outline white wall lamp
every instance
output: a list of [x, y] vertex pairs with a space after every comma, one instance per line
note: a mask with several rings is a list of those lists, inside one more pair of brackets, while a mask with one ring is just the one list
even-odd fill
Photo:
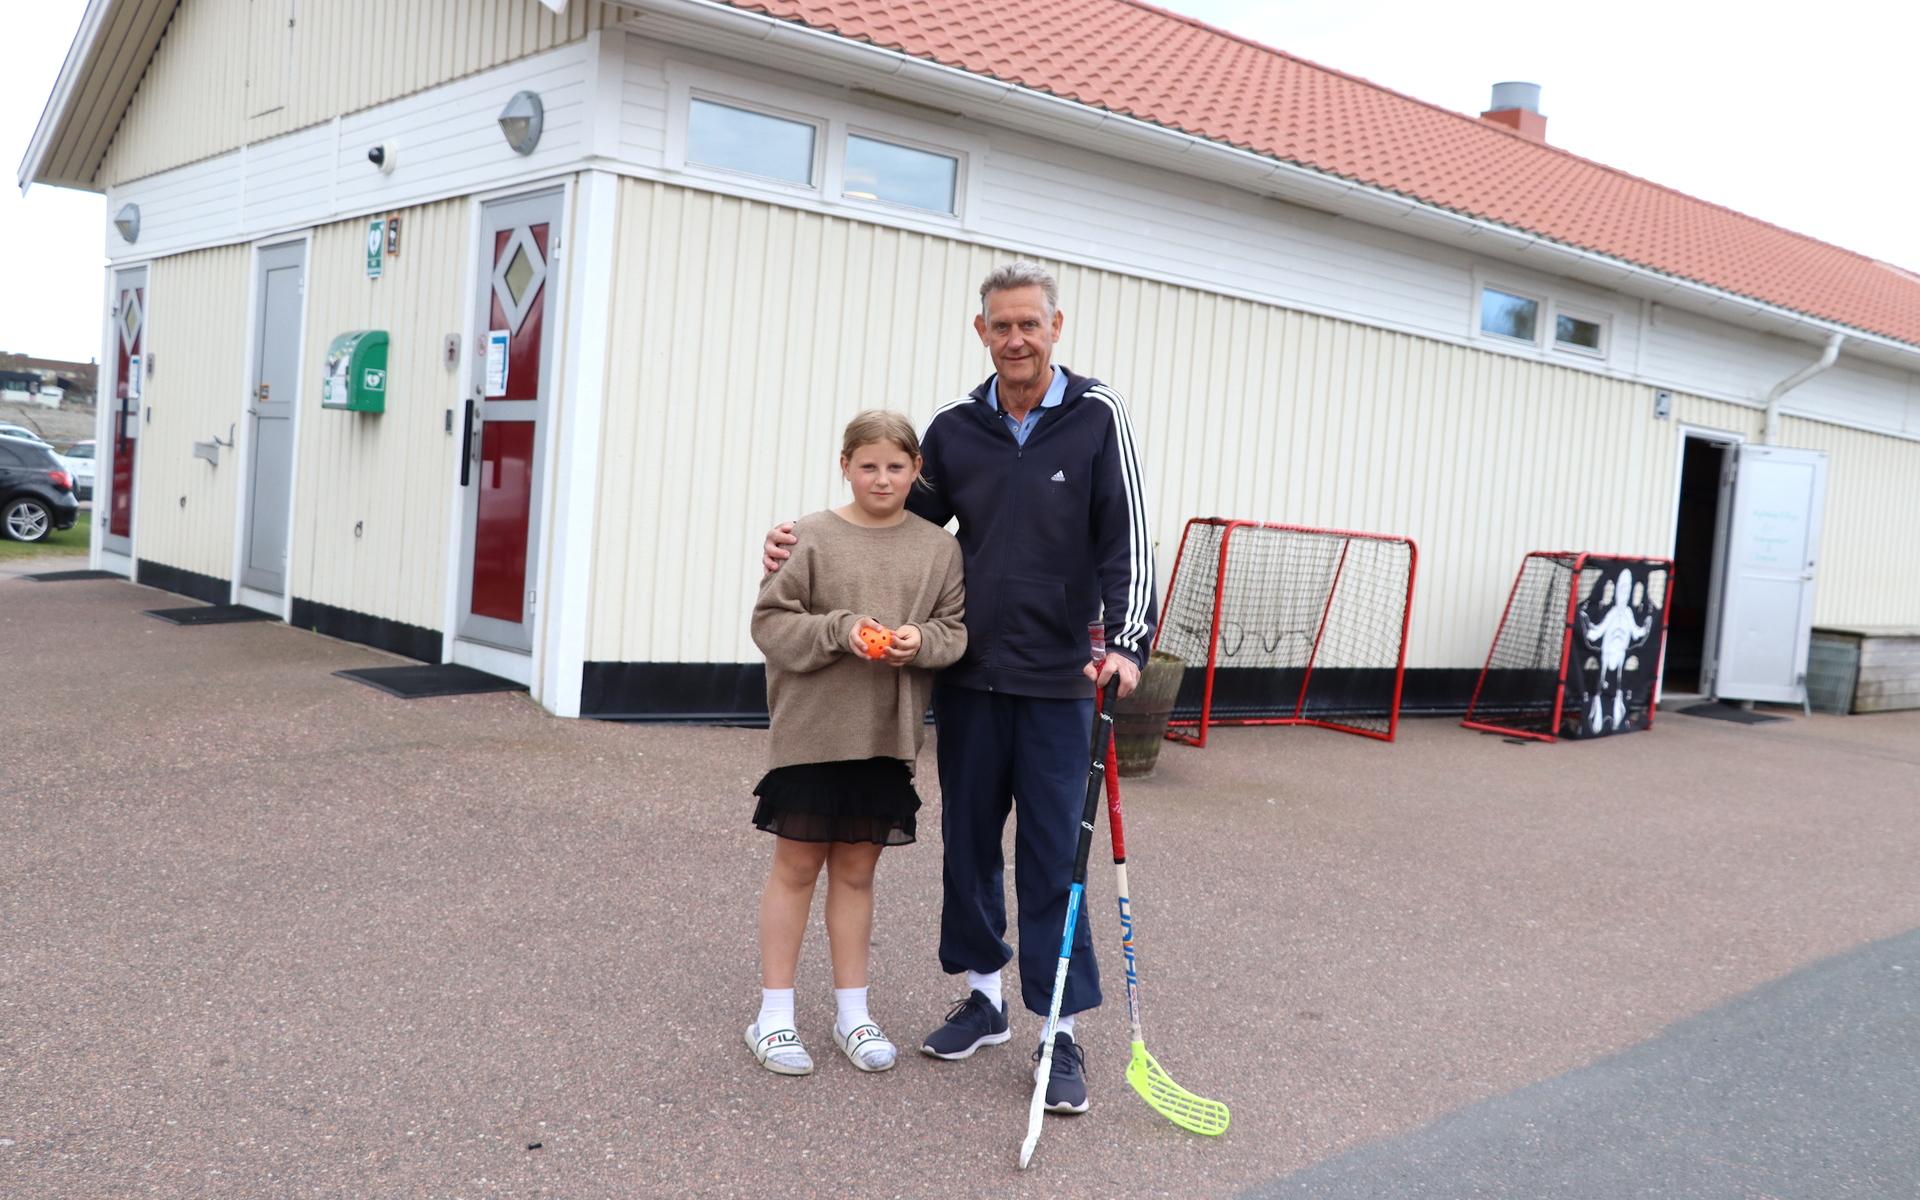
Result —
[[137, 204], [129, 203], [122, 206], [112, 222], [125, 241], [131, 244], [137, 241], [140, 230], [140, 210]]
[[532, 91], [523, 90], [515, 94], [499, 114], [497, 121], [511, 149], [523, 156], [531, 154], [539, 142], [542, 133], [544, 110], [540, 97]]

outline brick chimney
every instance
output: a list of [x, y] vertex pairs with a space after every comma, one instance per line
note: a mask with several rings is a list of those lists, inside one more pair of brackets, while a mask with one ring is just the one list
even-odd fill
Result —
[[1529, 140], [1545, 144], [1546, 118], [1539, 113], [1540, 85], [1522, 82], [1503, 82], [1493, 85], [1491, 107], [1480, 114], [1480, 119], [1514, 129]]

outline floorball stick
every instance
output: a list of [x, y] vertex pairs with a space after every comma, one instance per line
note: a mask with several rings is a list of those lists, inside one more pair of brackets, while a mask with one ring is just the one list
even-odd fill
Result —
[[1134, 940], [1134, 926], [1127, 875], [1124, 830], [1116, 758], [1110, 751], [1106, 756], [1105, 777], [1110, 835], [1112, 840], [1132, 1040], [1131, 1058], [1125, 1074], [1129, 1083], [1149, 1107], [1182, 1128], [1214, 1137], [1228, 1128], [1229, 1110], [1224, 1103], [1198, 1096], [1181, 1087], [1147, 1050], [1142, 1033]]
[[1092, 834], [1098, 813], [1105, 770], [1106, 749], [1111, 743], [1111, 709], [1118, 687], [1117, 676], [1107, 683], [1104, 698], [1097, 699], [1090, 739], [1088, 779], [1061, 945], [1042, 1047], [1042, 1057], [1030, 1103], [1028, 1127], [1019, 1155], [1019, 1167], [1028, 1168], [1042, 1130], [1046, 1094], [1054, 1052], [1055, 1038], [1079, 911], [1085, 889]]

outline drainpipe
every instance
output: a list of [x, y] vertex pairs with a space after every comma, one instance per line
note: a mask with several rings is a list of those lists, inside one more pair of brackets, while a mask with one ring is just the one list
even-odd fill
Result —
[[1766, 398], [1761, 444], [1775, 445], [1779, 424], [1779, 402], [1785, 394], [1832, 366], [1845, 339], [1845, 335], [1837, 332], [1830, 335], [1819, 359], [1775, 385]]

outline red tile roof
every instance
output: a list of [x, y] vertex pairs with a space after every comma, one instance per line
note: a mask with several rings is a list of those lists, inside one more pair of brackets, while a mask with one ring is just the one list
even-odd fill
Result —
[[1273, 157], [1802, 313], [1920, 346], [1920, 277], [1877, 260], [1818, 241], [1525, 138], [1509, 130], [1405, 96], [1135, 0], [744, 0], [725, 0], [731, 4]]

